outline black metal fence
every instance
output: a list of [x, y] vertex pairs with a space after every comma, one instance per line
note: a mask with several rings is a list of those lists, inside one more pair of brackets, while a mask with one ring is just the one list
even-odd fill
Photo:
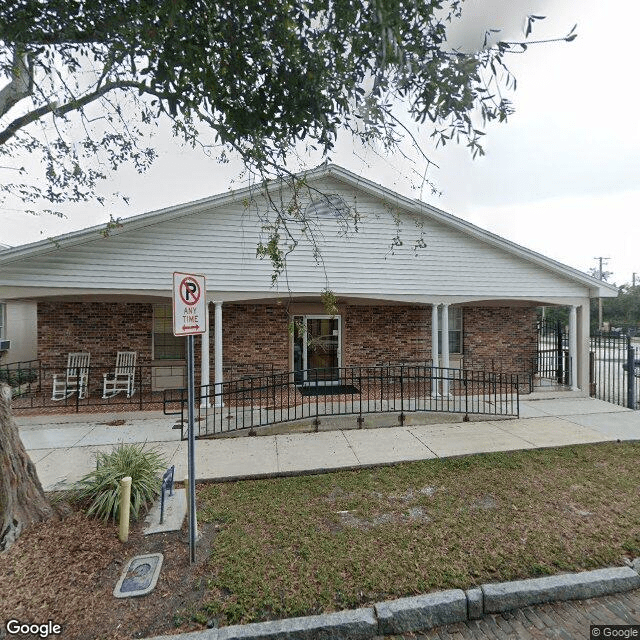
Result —
[[537, 351], [534, 366], [534, 386], [543, 386], [550, 383], [558, 385], [569, 386], [571, 382], [571, 360], [569, 356], [568, 341], [568, 332], [560, 321], [539, 320], [537, 331]]
[[[128, 368], [130, 380], [121, 378], [114, 384], [114, 367], [89, 366], [72, 368], [45, 366], [40, 359], [0, 365], [0, 381], [8, 384], [12, 391], [12, 409], [16, 413], [41, 409], [44, 413], [119, 410], [159, 410], [163, 409], [164, 391], [167, 386], [182, 388], [186, 385], [186, 371], [184, 365], [138, 365]], [[226, 377], [234, 376], [241, 380], [253, 375], [274, 373], [274, 366], [270, 363], [247, 362], [226, 362], [222, 373]], [[105, 377], [111, 382], [105, 386]]]
[[616, 334], [599, 334], [590, 338], [590, 395], [614, 404], [633, 409], [640, 409], [640, 339]]
[[[43, 366], [40, 360], [33, 361], [12, 363], [0, 366], [0, 381], [8, 383], [12, 390], [12, 411], [17, 412], [39, 409], [45, 412], [78, 412], [122, 407], [127, 410], [162, 409], [163, 389], [154, 389], [154, 367], [147, 365], [129, 366], [126, 380], [121, 377], [114, 385], [114, 367], [104, 368], [95, 366], [68, 368]], [[182, 382], [182, 368], [175, 367], [174, 376]], [[171, 374], [170, 367], [165, 367], [165, 373]], [[105, 379], [111, 383], [105, 386]]]
[[18, 394], [22, 385], [32, 385], [36, 389], [42, 376], [42, 367], [40, 359], [27, 361], [16, 362], [0, 365], [0, 381], [9, 385]]
[[[365, 414], [396, 413], [402, 425], [408, 412], [441, 412], [506, 416], [519, 416], [519, 387], [530, 387], [530, 375], [447, 369], [416, 365], [361, 366], [278, 373], [229, 381], [198, 388], [195, 410], [196, 438], [304, 419], [312, 420], [317, 430], [321, 417], [357, 415], [358, 426], [362, 426]], [[186, 439], [187, 389], [165, 391], [164, 410], [167, 415], [179, 415], [182, 426], [182, 437]]]

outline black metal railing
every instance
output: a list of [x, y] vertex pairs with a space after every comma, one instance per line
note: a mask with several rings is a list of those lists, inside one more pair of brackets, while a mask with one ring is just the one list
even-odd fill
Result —
[[[364, 414], [397, 413], [401, 425], [409, 412], [439, 412], [504, 416], [518, 416], [520, 387], [528, 388], [531, 384], [530, 375], [436, 368], [424, 365], [389, 365], [315, 369], [250, 377], [197, 388], [195, 412], [196, 437], [205, 437], [223, 433], [306, 419], [311, 420], [317, 429], [322, 417], [333, 416], [358, 415], [357, 424], [362, 427]], [[166, 415], [179, 415], [182, 426], [182, 436], [186, 439], [187, 389], [164, 391], [164, 410]]]
[[543, 387], [551, 385], [561, 387], [570, 387], [572, 384], [572, 359], [569, 355], [569, 351], [564, 349], [560, 351], [554, 349], [539, 351], [534, 359], [534, 365], [533, 369], [534, 373], [532, 377], [534, 387]]
[[67, 371], [66, 367], [43, 366], [40, 361], [32, 361], [28, 363], [16, 363], [0, 366], [0, 380], [8, 383], [12, 389], [12, 409], [15, 413], [38, 409], [48, 412], [59, 410], [66, 412], [80, 412], [95, 407], [123, 407], [128, 410], [162, 409], [163, 389], [157, 388], [155, 378], [158, 368], [165, 375], [176, 380], [176, 386], [184, 385], [184, 366], [163, 366], [139, 365], [129, 368], [130, 384], [126, 386], [121, 375], [117, 385], [107, 385], [107, 397], [104, 397], [105, 379], [113, 380], [115, 367], [90, 366], [86, 367], [73, 367]]
[[21, 394], [27, 390], [32, 391], [38, 388], [37, 386], [42, 378], [42, 367], [41, 360], [37, 360], [22, 361], [3, 364], [0, 364], [0, 382], [4, 382], [10, 386], [14, 397]]
[[[103, 397], [105, 389], [105, 374], [109, 380], [113, 380], [115, 366], [91, 365], [87, 367], [76, 367], [68, 371], [66, 365], [45, 366], [40, 359], [0, 364], [0, 381], [8, 384], [12, 391], [12, 407], [15, 412], [22, 412], [41, 409], [45, 412], [78, 412], [103, 408], [130, 410], [163, 409], [164, 389], [169, 387], [182, 388], [186, 385], [186, 369], [184, 364], [143, 364], [130, 368], [131, 386], [125, 385], [122, 376], [115, 386], [118, 391], [114, 393], [114, 384], [107, 385], [107, 397]], [[256, 375], [272, 375], [275, 369], [273, 363], [258, 363], [250, 361], [231, 361], [224, 364], [223, 373], [225, 378], [244, 380]]]
[[640, 340], [629, 336], [602, 333], [590, 338], [590, 395], [614, 404], [633, 409], [640, 409]]
[[537, 350], [533, 365], [535, 386], [545, 386], [551, 383], [555, 385], [568, 386], [572, 385], [571, 376], [571, 360], [569, 356], [569, 345], [568, 332], [559, 321], [539, 320], [537, 330]]

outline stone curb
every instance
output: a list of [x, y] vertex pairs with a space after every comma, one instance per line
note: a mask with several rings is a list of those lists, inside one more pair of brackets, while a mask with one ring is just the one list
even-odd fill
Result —
[[420, 596], [404, 598], [380, 603], [374, 605], [378, 620], [378, 635], [397, 634], [422, 630], [446, 624], [460, 622], [467, 619], [467, 600], [464, 591], [458, 589], [438, 592]]
[[484, 613], [498, 613], [504, 611], [552, 601], [559, 601], [591, 598], [626, 591], [640, 587], [640, 576], [631, 567], [616, 567], [572, 574], [566, 574], [502, 583], [481, 585], [484, 599]]
[[378, 622], [373, 608], [363, 608], [334, 613], [232, 626], [191, 633], [157, 637], [150, 640], [317, 640], [365, 640], [378, 635]]
[[484, 613], [484, 598], [482, 588], [474, 588], [468, 590], [465, 592], [467, 604], [467, 614], [468, 620], [477, 620], [483, 617]]
[[147, 640], [364, 640], [387, 634], [396, 634], [424, 630], [443, 625], [481, 618], [484, 614], [495, 613], [548, 602], [591, 598], [640, 588], [640, 575], [630, 567], [617, 567], [591, 571], [485, 585], [465, 591], [456, 589], [378, 603], [371, 607], [326, 614], [225, 627], [188, 633], [155, 637]]

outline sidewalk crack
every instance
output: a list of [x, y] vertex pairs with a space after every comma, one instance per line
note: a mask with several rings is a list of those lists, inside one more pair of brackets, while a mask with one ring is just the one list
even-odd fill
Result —
[[[497, 422], [488, 421], [487, 423], [492, 425], [497, 428], [504, 433], [511, 436], [519, 439], [534, 447], [539, 447], [540, 445], [535, 442], [531, 441], [527, 439], [521, 435], [516, 434], [506, 429], [501, 427]], [[525, 418], [518, 418], [519, 422], [521, 420], [523, 421], [528, 419]]]
[[94, 424], [87, 432], [83, 434], [83, 436], [74, 443], [68, 447], [64, 448], [67, 450], [80, 446], [87, 446], [85, 445], [80, 445], [80, 443], [92, 433], [95, 429], [95, 425]]
[[274, 435], [275, 450], [276, 458], [276, 468], [279, 474], [281, 472], [280, 465], [278, 447], [278, 436]]
[[342, 430], [341, 433], [347, 443], [348, 446], [351, 450], [356, 460], [359, 465], [362, 464], [355, 451], [352, 445], [349, 441], [345, 434], [345, 430]]
[[420, 437], [409, 428], [407, 431], [409, 433], [416, 439], [418, 440], [418, 442], [434, 455], [437, 458], [439, 458], [438, 454], [430, 448], [428, 444], [422, 440], [421, 441]]

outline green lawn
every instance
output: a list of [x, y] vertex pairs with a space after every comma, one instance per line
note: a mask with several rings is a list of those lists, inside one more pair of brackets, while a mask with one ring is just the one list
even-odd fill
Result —
[[340, 610], [386, 599], [451, 588], [467, 588], [478, 584], [621, 564], [623, 555], [640, 555], [640, 444], [624, 443], [480, 455], [313, 476], [206, 485], [198, 488], [199, 520], [216, 525], [209, 562], [203, 572], [208, 591], [199, 609], [187, 612], [198, 619], [217, 617], [222, 625]]

